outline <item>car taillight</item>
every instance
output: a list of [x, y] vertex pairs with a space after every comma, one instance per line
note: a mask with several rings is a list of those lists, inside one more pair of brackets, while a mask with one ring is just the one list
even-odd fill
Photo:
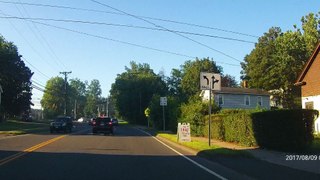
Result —
[[107, 124], [112, 125], [112, 122], [110, 122]]
[[96, 125], [96, 122], [95, 121], [91, 124]]

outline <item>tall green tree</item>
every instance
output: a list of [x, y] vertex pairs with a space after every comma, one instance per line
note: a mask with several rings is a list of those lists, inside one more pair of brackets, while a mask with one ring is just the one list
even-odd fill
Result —
[[31, 100], [31, 78], [33, 74], [30, 69], [26, 66], [18, 52], [18, 48], [11, 42], [6, 41], [1, 35], [0, 38], [0, 83], [2, 87], [3, 91], [2, 98], [1, 97], [0, 115], [7, 115], [11, 116], [15, 115], [19, 115], [24, 112], [30, 110], [30, 105], [32, 105]]
[[155, 74], [148, 64], [139, 64], [135, 62], [130, 62], [130, 67], [125, 67], [126, 72], [118, 75], [115, 82], [112, 86], [110, 93], [114, 103], [119, 115], [123, 118], [131, 122], [141, 124], [146, 124], [147, 122], [146, 118], [144, 115], [144, 111], [148, 106], [154, 94], [165, 95], [166, 93], [166, 85], [162, 78]]
[[98, 114], [98, 104], [101, 98], [101, 92], [102, 94], [101, 86], [99, 80], [95, 79], [91, 81], [87, 88], [86, 100], [86, 105], [84, 109], [86, 116], [97, 116]]
[[71, 79], [70, 82], [71, 95], [70, 104], [73, 110], [73, 116], [75, 116], [74, 118], [82, 117], [85, 116], [84, 110], [86, 103], [86, 83], [77, 78], [73, 79]]
[[311, 56], [316, 46], [319, 41], [320, 37], [320, 20], [319, 18], [320, 12], [316, 14], [311, 13], [301, 18], [303, 34], [304, 39], [306, 43], [307, 53], [307, 57]]
[[199, 96], [200, 92], [200, 85], [199, 78], [200, 72], [207, 72], [218, 73], [222, 74], [223, 70], [222, 66], [217, 66], [216, 63], [208, 58], [203, 58], [205, 59], [196, 59], [193, 61], [186, 61], [184, 65], [181, 66], [182, 78], [181, 80], [182, 98], [186, 102], [190, 97], [195, 96]]
[[64, 97], [65, 90], [64, 79], [60, 77], [55, 77], [48, 80], [45, 87], [45, 91], [42, 98], [41, 103], [41, 105], [43, 108], [45, 118], [50, 118], [48, 119], [54, 118], [57, 116], [62, 115], [64, 114], [64, 110], [65, 96]]
[[301, 71], [304, 65], [314, 50], [320, 36], [318, 15], [311, 14], [308, 15], [302, 18], [302, 31], [295, 26], [295, 29], [282, 33], [280, 28], [272, 28], [260, 38], [254, 49], [252, 50], [250, 54], [245, 57], [245, 61], [242, 65], [242, 80], [249, 80], [249, 87], [265, 89], [266, 90], [279, 90], [277, 92], [282, 104], [286, 108], [296, 108], [300, 106], [297, 100], [299, 96], [299, 92], [293, 85], [297, 77]]

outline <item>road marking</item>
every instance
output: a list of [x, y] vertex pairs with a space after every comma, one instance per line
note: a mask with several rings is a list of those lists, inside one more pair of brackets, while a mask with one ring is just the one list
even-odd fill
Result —
[[184, 155], [171, 147], [160, 140], [154, 136], [147, 132], [137, 128], [140, 131], [150, 136], [154, 139], [174, 152], [184, 158], [192, 163], [197, 166], [211, 174], [222, 180], [226, 180], [228, 179], [224, 177], [215, 172], [200, 164]]
[[55, 138], [49, 140], [36, 145], [24, 150], [23, 151], [12, 155], [1, 160], [0, 161], [0, 166], [1, 166], [14, 160], [38, 149], [45, 146], [50, 144], [61, 139], [65, 137], [67, 135], [61, 135], [63, 136], [59, 136]]

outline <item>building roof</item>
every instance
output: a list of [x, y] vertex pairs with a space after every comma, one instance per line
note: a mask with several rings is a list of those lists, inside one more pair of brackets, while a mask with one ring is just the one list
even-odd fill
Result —
[[311, 66], [314, 61], [319, 53], [320, 49], [320, 43], [319, 43], [316, 48], [312, 55], [307, 62], [304, 67], [303, 70], [300, 75], [296, 81], [295, 85], [303, 85], [306, 83], [303, 83], [303, 80], [304, 78]]
[[269, 96], [270, 94], [266, 91], [259, 89], [240, 88], [223, 87], [221, 87], [221, 91], [217, 91], [216, 93], [221, 94], [247, 94], [260, 95], [264, 95]]

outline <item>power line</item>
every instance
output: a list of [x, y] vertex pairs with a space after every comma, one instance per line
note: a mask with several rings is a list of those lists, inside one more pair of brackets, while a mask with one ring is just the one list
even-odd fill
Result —
[[[166, 22], [178, 24], [190, 26], [201, 28], [214, 30], [223, 32], [235, 34], [249, 37], [258, 38], [259, 38], [259, 36], [253, 35], [246, 33], [239, 32], [230, 30], [202, 25], [192, 23], [177, 21], [159, 18], [144, 16], [136, 16], [142, 18], [149, 19], [153, 20]], [[24, 5], [41, 7], [54, 8], [64, 9], [81, 11], [94, 12], [98, 13], [102, 13], [118, 15], [127, 15], [123, 13], [97, 10], [95, 9], [79, 8], [67, 6], [51, 5], [47, 4], [43, 4], [19, 2], [14, 2], [4, 1], [0, 0], [0, 3], [13, 4], [19, 4]]]
[[[27, 26], [38, 41], [47, 52], [52, 52], [50, 53], [55, 54], [52, 49], [48, 42], [42, 34], [41, 32], [33, 22], [30, 23], [34, 26], [32, 26], [28, 23], [26, 21]], [[65, 67], [63, 63], [59, 61], [59, 63], [57, 62], [58, 58], [57, 56], [53, 58], [53, 59], [56, 65], [61, 68]], [[27, 11], [24, 7], [25, 6], [21, 5], [23, 9], [24, 10], [27, 17], [30, 17]], [[16, 8], [22, 17], [24, 17], [24, 16], [18, 7], [15, 4]], [[37, 30], [37, 34], [36, 32]]]
[[[155, 51], [169, 54], [183, 57], [192, 58], [194, 59], [198, 57], [183, 54], [165, 50], [154, 48], [146, 46], [128, 42], [114, 39], [98, 35], [96, 35], [88, 33], [75, 30], [62, 27], [39, 22], [30, 20], [26, 20], [29, 21], [31, 21], [35, 23], [40, 24], [45, 26], [62, 30], [70, 32], [87, 36], [105, 40], [111, 41], [119, 43], [133, 46], [137, 47], [151, 50]], [[214, 61], [221, 64], [223, 64], [233, 66], [239, 66], [241, 65], [235, 64], [227, 63], [219, 61]], [[7, 16], [10, 17], [12, 16]]]
[[49, 21], [59, 22], [76, 23], [88, 24], [97, 25], [111, 26], [124, 27], [141, 29], [145, 29], [159, 31], [173, 32], [177, 33], [193, 35], [198, 36], [214, 38], [222, 39], [227, 40], [242, 42], [254, 44], [255, 42], [236, 38], [232, 38], [220, 36], [206, 34], [200, 33], [189, 32], [185, 31], [181, 31], [173, 30], [169, 31], [165, 29], [156, 28], [140, 26], [128, 25], [122, 24], [108, 23], [104, 22], [88, 21], [79, 20], [63, 19], [42, 18], [28, 17], [29, 18], [23, 17], [12, 16], [10, 17], [1, 17], [0, 15], [0, 18], [16, 19], [29, 20]]
[[[12, 22], [8, 20], [8, 21], [13, 28], [25, 41], [28, 45], [35, 53], [36, 54], [42, 59], [44, 59], [46, 63], [50, 66], [51, 66], [49, 62], [43, 58], [43, 57], [32, 45], [27, 38], [25, 38], [23, 34], [18, 30]], [[2, 12], [4, 11], [0, 10], [0, 14], [7, 16], [10, 16], [8, 15]]]
[[34, 66], [22, 56], [20, 57], [32, 67], [35, 69], [33, 70], [37, 70], [35, 71], [39, 72], [39, 74], [43, 75], [41, 76], [48, 78], [46, 79], [50, 79], [50, 77], [49, 77], [43, 73], [37, 68]]
[[188, 37], [179, 33], [173, 31], [169, 29], [162, 26], [156, 24], [150, 21], [132, 14], [126, 12], [118, 9], [106, 4], [95, 0], [90, 0], [93, 2], [109, 8], [116, 11], [123, 13], [127, 15], [145, 22], [159, 28], [165, 29], [165, 30], [177, 35], [193, 42], [197, 44], [207, 48], [218, 53], [236, 61], [241, 62], [243, 61], [238, 60], [238, 59], [231, 56], [219, 50], [213, 48], [205, 44]]

